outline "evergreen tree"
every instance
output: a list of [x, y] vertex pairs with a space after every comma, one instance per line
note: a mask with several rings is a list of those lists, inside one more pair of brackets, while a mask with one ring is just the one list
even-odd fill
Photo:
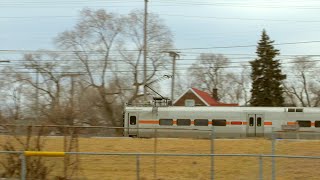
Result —
[[282, 82], [286, 77], [286, 75], [282, 75], [281, 68], [279, 61], [274, 58], [279, 54], [279, 50], [275, 49], [273, 45], [274, 41], [270, 40], [269, 36], [267, 35], [264, 29], [262, 33], [261, 39], [258, 44], [256, 52], [258, 57], [253, 61], [250, 62], [252, 70], [251, 76], [252, 80], [251, 98], [250, 101], [251, 106], [283, 106], [284, 102]]

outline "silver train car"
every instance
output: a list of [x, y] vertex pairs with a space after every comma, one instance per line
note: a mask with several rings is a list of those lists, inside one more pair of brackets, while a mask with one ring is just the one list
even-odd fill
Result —
[[180, 137], [203, 138], [210, 138], [214, 132], [214, 138], [232, 138], [255, 137], [268, 137], [275, 132], [291, 132], [309, 134], [320, 134], [320, 108], [298, 107], [202, 107], [198, 106], [194, 107], [169, 106], [165, 107], [152, 107], [126, 106], [124, 110], [124, 136], [135, 137]]

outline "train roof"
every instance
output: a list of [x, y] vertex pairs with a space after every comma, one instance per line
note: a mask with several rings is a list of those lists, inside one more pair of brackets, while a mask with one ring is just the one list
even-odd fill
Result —
[[198, 111], [209, 112], [207, 111], [230, 112], [316, 112], [320, 113], [320, 107], [240, 107], [242, 106], [236, 107], [226, 107], [208, 106], [196, 106], [192, 107], [178, 106], [173, 106], [157, 107], [147, 106], [149, 107], [135, 106], [126, 106], [124, 111], [142, 111], [140, 112], [147, 111], [151, 111], [156, 109], [159, 112], [163, 111], [170, 112], [180, 111], [181, 112]]

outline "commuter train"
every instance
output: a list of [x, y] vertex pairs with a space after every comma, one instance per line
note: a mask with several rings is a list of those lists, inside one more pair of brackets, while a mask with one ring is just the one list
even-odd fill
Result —
[[216, 138], [231, 138], [254, 137], [269, 137], [276, 132], [289, 132], [296, 135], [297, 133], [312, 134], [320, 134], [320, 108], [300, 107], [203, 107], [197, 106], [193, 107], [171, 106], [160, 107], [126, 106], [124, 110], [124, 136], [135, 137], [180, 137], [203, 138], [213, 137]]

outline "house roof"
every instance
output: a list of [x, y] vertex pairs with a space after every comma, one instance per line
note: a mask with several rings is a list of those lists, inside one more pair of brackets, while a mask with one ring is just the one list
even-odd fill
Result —
[[187, 93], [190, 91], [194, 93], [202, 102], [208, 106], [240, 106], [237, 104], [230, 104], [222, 103], [213, 98], [209, 93], [205, 92], [195, 88], [189, 88], [186, 92], [181, 95], [178, 99], [176, 99], [174, 103], [176, 102]]

